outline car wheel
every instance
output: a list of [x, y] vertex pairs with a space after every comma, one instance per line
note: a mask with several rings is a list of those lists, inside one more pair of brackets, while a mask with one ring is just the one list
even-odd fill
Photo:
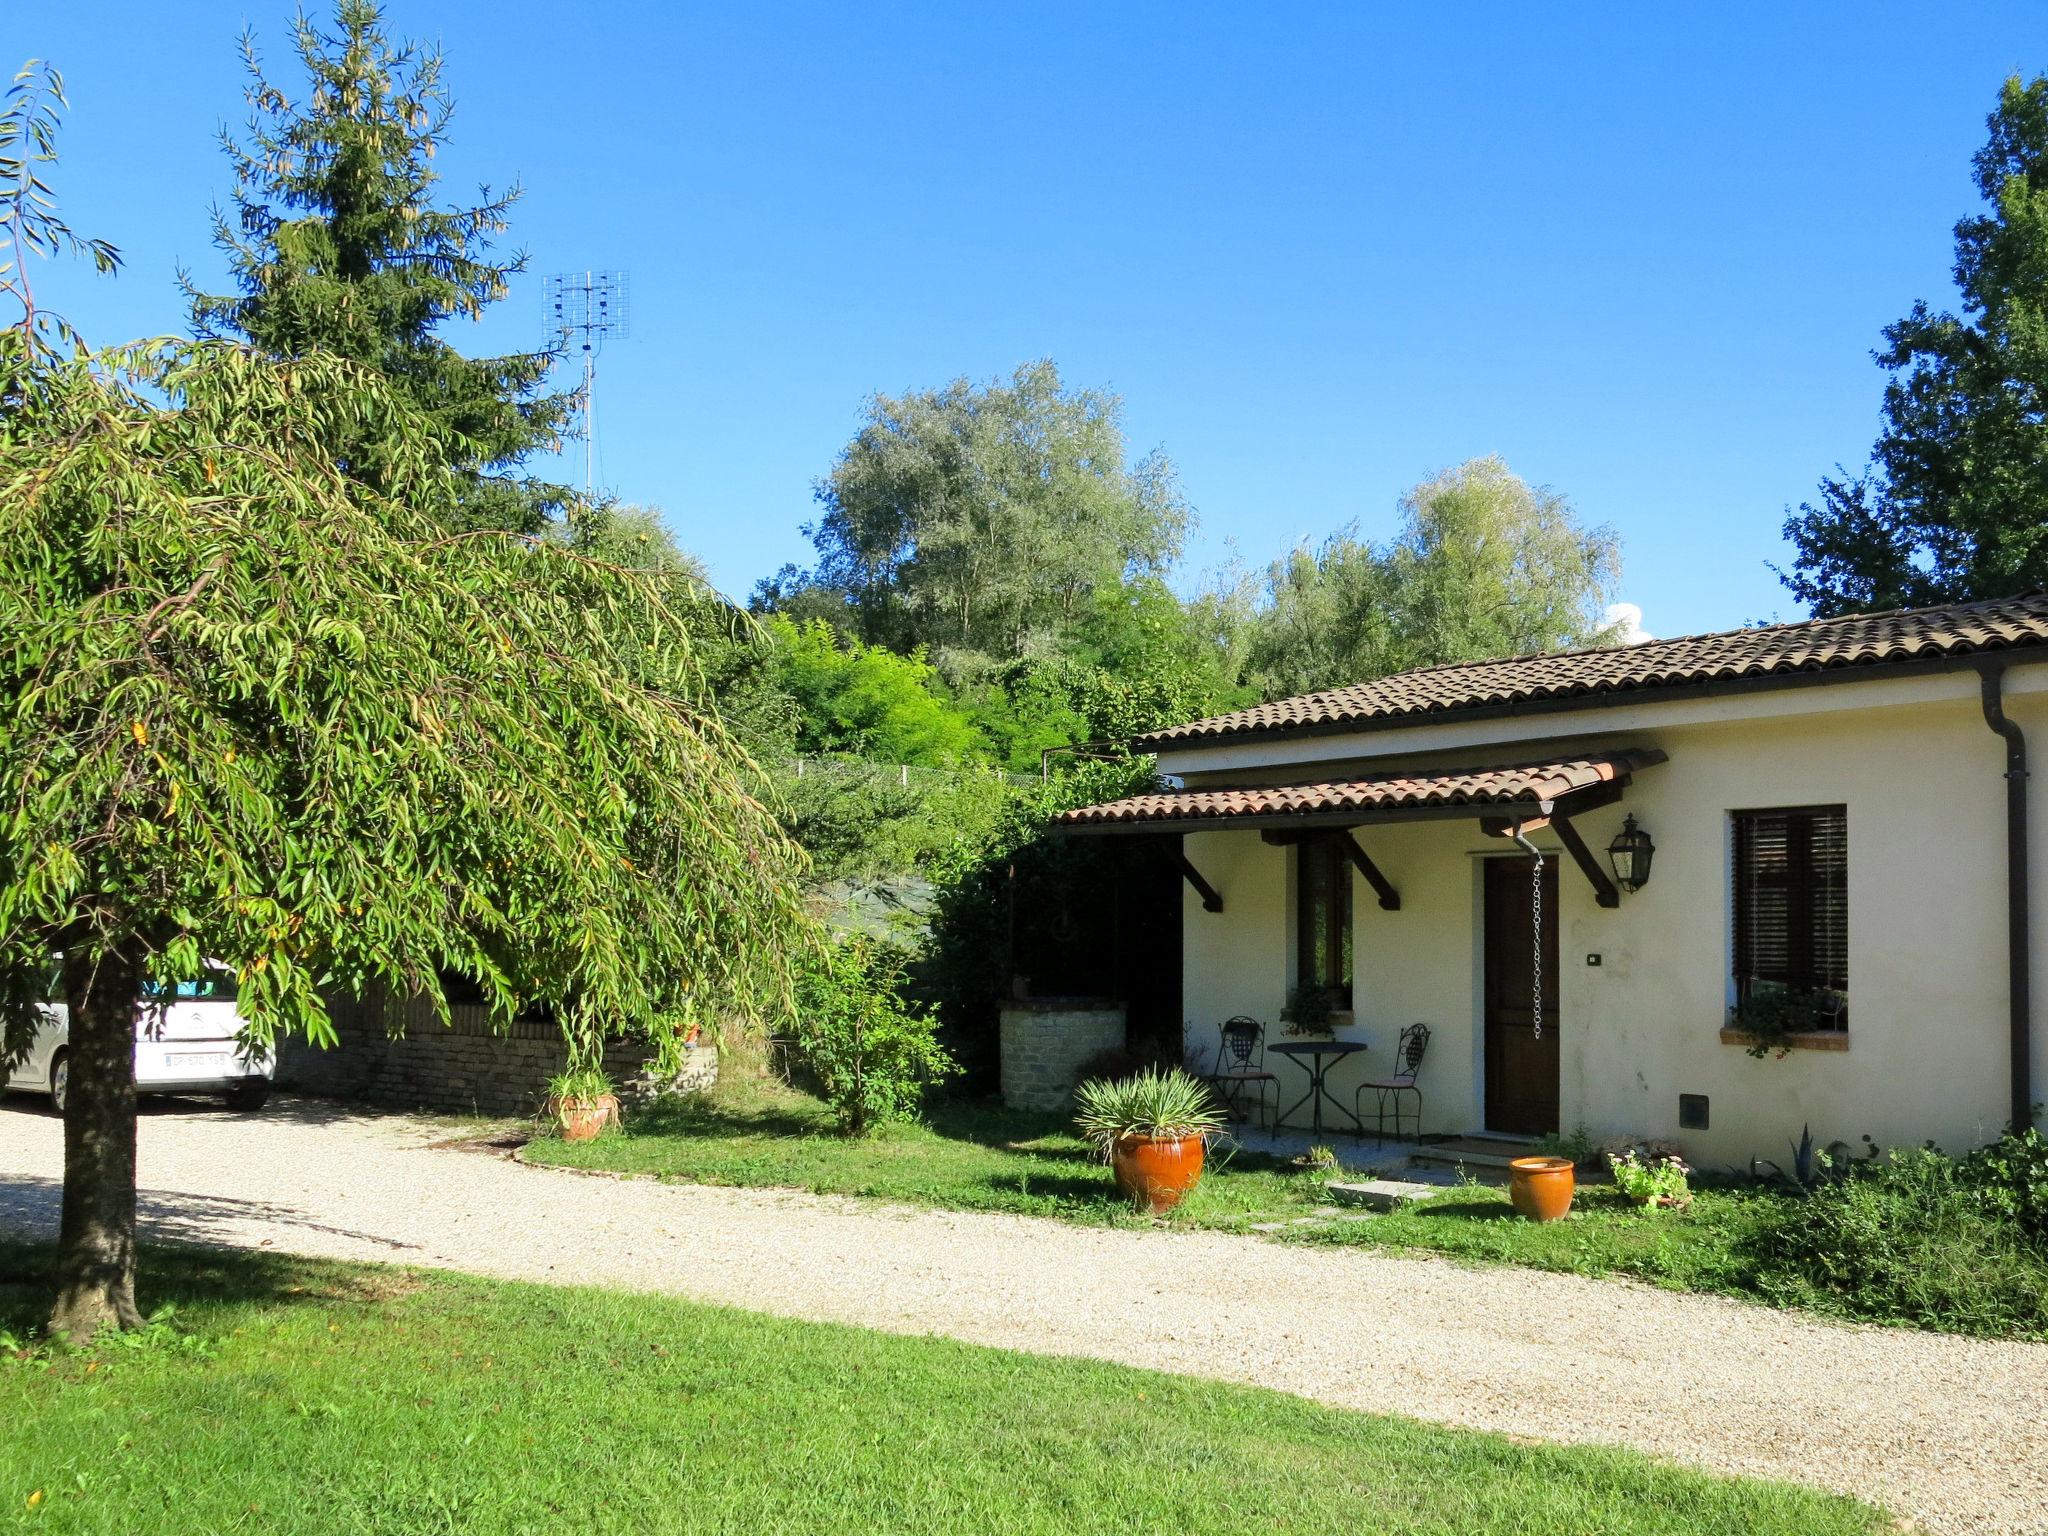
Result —
[[59, 1052], [53, 1059], [50, 1071], [50, 1090], [53, 1110], [61, 1118], [65, 1113], [68, 1097], [68, 1053]]
[[268, 1080], [260, 1080], [229, 1089], [225, 1096], [226, 1105], [232, 1112], [251, 1113], [261, 1110], [267, 1102], [271, 1086]]

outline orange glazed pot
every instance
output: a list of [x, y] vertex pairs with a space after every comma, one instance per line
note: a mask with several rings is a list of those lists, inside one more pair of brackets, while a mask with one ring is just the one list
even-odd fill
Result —
[[1557, 1156], [1534, 1156], [1515, 1159], [1510, 1163], [1510, 1198], [1515, 1210], [1528, 1219], [1545, 1222], [1561, 1219], [1569, 1212], [1575, 1192], [1575, 1167], [1570, 1159]]
[[589, 1099], [561, 1099], [553, 1101], [552, 1108], [559, 1125], [562, 1139], [571, 1143], [593, 1139], [609, 1124], [615, 1123], [618, 1117], [618, 1101], [615, 1095], [607, 1094]]
[[1115, 1184], [1138, 1210], [1155, 1216], [1175, 1209], [1200, 1180], [1205, 1163], [1205, 1142], [1203, 1136], [1163, 1137], [1126, 1136], [1113, 1145], [1110, 1161]]

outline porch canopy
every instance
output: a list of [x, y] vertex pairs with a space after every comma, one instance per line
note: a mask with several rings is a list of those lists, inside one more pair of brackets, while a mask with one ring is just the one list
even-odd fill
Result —
[[[1272, 842], [1289, 842], [1316, 831], [1348, 833], [1357, 826], [1400, 821], [1475, 818], [1493, 835], [1549, 825], [1590, 881], [1602, 906], [1617, 905], [1618, 891], [1571, 824], [1571, 817], [1618, 801], [1636, 771], [1664, 762], [1666, 754], [1654, 748], [1629, 748], [1508, 766], [1426, 768], [1301, 784], [1166, 790], [1067, 811], [1054, 820], [1054, 830], [1070, 835], [1178, 833], [1191, 830], [1258, 829]], [[1347, 836], [1347, 853], [1379, 894], [1382, 907], [1398, 907], [1398, 896], [1356, 842]], [[1221, 911], [1221, 899], [1182, 856], [1179, 864], [1210, 910]]]

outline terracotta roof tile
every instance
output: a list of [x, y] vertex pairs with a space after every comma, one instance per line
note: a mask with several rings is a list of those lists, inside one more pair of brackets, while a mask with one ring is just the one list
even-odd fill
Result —
[[1179, 790], [1142, 795], [1065, 812], [1053, 824], [1071, 827], [1342, 814], [1468, 805], [1479, 807], [1552, 800], [1617, 779], [1664, 760], [1662, 751], [1633, 749], [1530, 764], [1399, 773], [1320, 783], [1250, 788]]
[[1225, 737], [1373, 725], [1527, 701], [1580, 696], [1588, 708], [1640, 690], [1772, 675], [1818, 674], [1878, 665], [2048, 645], [2048, 593], [2007, 599], [1851, 616], [1606, 647], [1426, 668], [1355, 685], [1291, 698], [1151, 733], [1136, 740], [1140, 749], [1155, 750]]

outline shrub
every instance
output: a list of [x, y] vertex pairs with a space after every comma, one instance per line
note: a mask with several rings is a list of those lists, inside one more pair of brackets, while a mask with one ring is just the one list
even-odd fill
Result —
[[1994, 1215], [2010, 1222], [2035, 1243], [2048, 1243], [2048, 1136], [2031, 1126], [2023, 1132], [2009, 1131], [2001, 1139], [1970, 1154], [1959, 1165], [1959, 1178]]
[[1857, 1162], [1837, 1178], [1818, 1184], [1806, 1198], [1786, 1201], [1782, 1220], [1757, 1234], [1760, 1286], [1771, 1299], [1946, 1331], [2040, 1335], [2048, 1332], [2048, 1255], [2026, 1241], [2016, 1224], [1999, 1216], [1962, 1177], [1957, 1163], [1930, 1147]]
[[1537, 1140], [1535, 1149], [1542, 1154], [1565, 1157], [1581, 1168], [1597, 1164], [1601, 1157], [1602, 1149], [1587, 1126], [1581, 1122], [1568, 1133], [1555, 1132], [1547, 1133]]
[[798, 1051], [846, 1134], [862, 1134], [880, 1123], [914, 1117], [927, 1087], [957, 1070], [951, 1058], [935, 1038], [936, 1021], [922, 1008], [907, 1007], [902, 1000], [903, 960], [898, 950], [857, 935], [826, 946], [801, 976], [797, 995], [799, 1014], [794, 1031]]
[[1681, 1208], [1691, 1203], [1692, 1197], [1688, 1179], [1689, 1167], [1679, 1157], [1645, 1158], [1631, 1151], [1607, 1155], [1614, 1183], [1628, 1199], [1652, 1207]]

